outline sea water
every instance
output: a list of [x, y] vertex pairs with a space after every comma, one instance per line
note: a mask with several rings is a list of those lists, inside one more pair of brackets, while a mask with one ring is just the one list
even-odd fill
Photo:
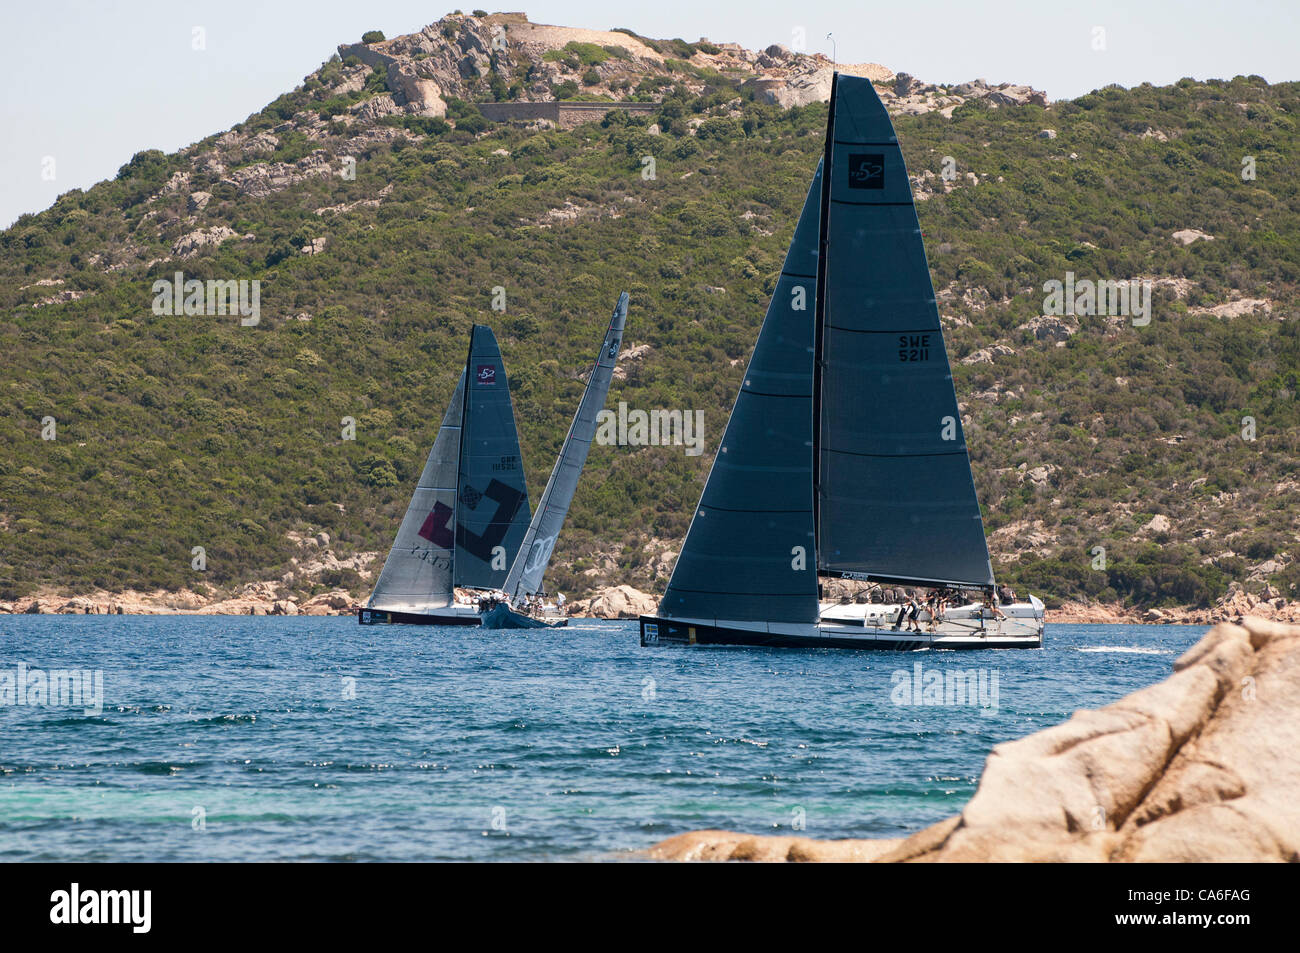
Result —
[[[489, 632], [467, 627], [358, 626], [352, 617], [0, 616], [0, 860], [581, 860], [626, 858], [672, 834], [705, 827], [832, 838], [900, 837], [956, 813], [971, 796], [991, 747], [1064, 721], [1078, 708], [1101, 706], [1170, 675], [1173, 661], [1205, 631], [1204, 627], [1049, 625], [1043, 650], [879, 652], [686, 647], [640, 648], [635, 623], [574, 620], [564, 629]], [[32, 672], [102, 672], [101, 708], [57, 704], [57, 692], [32, 693]], [[19, 665], [28, 690], [19, 706]], [[959, 691], [968, 675], [981, 690]]]

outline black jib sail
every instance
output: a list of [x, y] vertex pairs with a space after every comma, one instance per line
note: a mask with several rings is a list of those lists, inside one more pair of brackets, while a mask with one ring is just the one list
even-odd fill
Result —
[[820, 168], [809, 192], [758, 339], [705, 488], [659, 610], [666, 617], [742, 620], [816, 621], [818, 612], [812, 488], [813, 348], [819, 200], [822, 189]]

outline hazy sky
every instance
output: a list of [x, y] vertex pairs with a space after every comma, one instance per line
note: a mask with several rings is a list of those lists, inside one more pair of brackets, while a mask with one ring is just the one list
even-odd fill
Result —
[[[380, 29], [389, 37], [415, 31], [455, 8], [409, 0], [220, 0], [214, 3], [170, 0], [2, 0], [0, 35], [7, 40], [0, 66], [4, 92], [3, 137], [0, 141], [0, 228], [21, 214], [47, 208], [60, 193], [111, 177], [135, 152], [151, 147], [171, 151], [234, 125], [298, 83], [332, 54], [338, 43], [356, 41], [366, 29]], [[791, 41], [800, 28], [809, 52], [832, 52], [826, 34], [833, 31], [841, 62], [878, 62], [930, 82], [958, 82], [975, 78], [1031, 84], [1054, 99], [1074, 97], [1108, 84], [1171, 83], [1182, 77], [1221, 78], [1254, 73], [1274, 82], [1300, 79], [1300, 0], [924, 0], [913, 2], [866, 0], [803, 0], [791, 4], [746, 0], [538, 0], [511, 0], [535, 22], [603, 29], [626, 27], [646, 36], [738, 42], [753, 49]], [[202, 28], [206, 49], [194, 50], [194, 28]], [[1097, 28], [1104, 30], [1104, 50], [1094, 49]]]

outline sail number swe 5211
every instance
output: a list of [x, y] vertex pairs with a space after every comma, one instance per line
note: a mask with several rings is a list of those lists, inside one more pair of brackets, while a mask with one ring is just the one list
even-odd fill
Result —
[[923, 334], [906, 334], [898, 336], [898, 358], [900, 362], [930, 361], [930, 354], [931, 334], [925, 333]]

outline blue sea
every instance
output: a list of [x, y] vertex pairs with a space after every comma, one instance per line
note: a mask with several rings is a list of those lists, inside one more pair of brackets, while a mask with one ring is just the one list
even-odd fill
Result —
[[[1174, 659], [1202, 635], [1205, 627], [1049, 625], [1044, 650], [890, 653], [685, 647], [639, 648], [635, 623], [576, 620], [566, 629], [487, 633], [474, 628], [359, 627], [353, 618], [0, 616], [0, 687], [19, 670], [102, 670], [102, 712], [60, 706], [0, 705], [0, 861], [229, 861], [618, 860], [676, 833], [708, 827], [831, 838], [904, 836], [958, 811], [970, 797], [992, 746], [1064, 721], [1076, 708], [1100, 706], [1169, 676]], [[982, 670], [983, 704], [904, 704], [932, 671], [946, 674]]]

